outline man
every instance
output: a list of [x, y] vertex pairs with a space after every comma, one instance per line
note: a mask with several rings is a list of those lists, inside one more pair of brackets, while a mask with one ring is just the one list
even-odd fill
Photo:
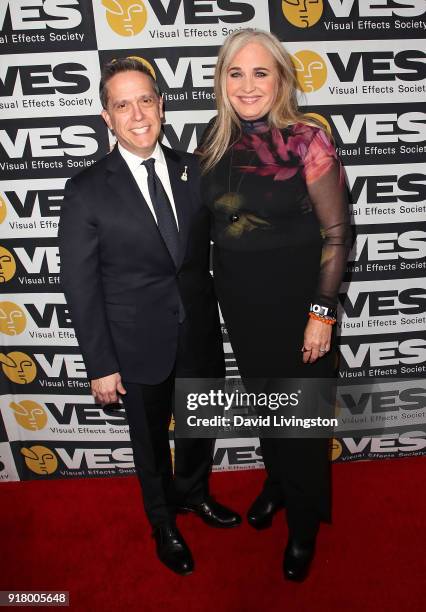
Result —
[[175, 469], [173, 477], [168, 434], [175, 377], [219, 377], [224, 375], [224, 361], [217, 306], [208, 269], [209, 255], [209, 226], [207, 213], [200, 203], [198, 166], [195, 156], [170, 150], [158, 143], [163, 115], [163, 102], [156, 83], [148, 69], [138, 60], [122, 58], [105, 65], [99, 87], [104, 120], [119, 142], [111, 153], [67, 182], [59, 233], [63, 285], [91, 384], [93, 394], [101, 404], [115, 403], [122, 397], [127, 416], [136, 469], [142, 488], [146, 513], [152, 526], [159, 559], [168, 567], [179, 574], [192, 573], [193, 558], [175, 523], [175, 511], [195, 511], [207, 524], [219, 527], [233, 527], [242, 519], [236, 514], [208, 496], [208, 476], [211, 463], [213, 441], [208, 439], [175, 439]]

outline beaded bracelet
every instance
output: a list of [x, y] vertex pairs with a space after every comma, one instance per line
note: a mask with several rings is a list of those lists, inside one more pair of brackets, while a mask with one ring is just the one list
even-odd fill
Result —
[[329, 325], [333, 325], [336, 323], [336, 319], [319, 316], [312, 312], [309, 312], [308, 315], [311, 318], [319, 321]]

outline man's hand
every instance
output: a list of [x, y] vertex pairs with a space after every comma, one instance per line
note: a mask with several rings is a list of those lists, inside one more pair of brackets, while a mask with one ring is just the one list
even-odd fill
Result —
[[332, 326], [317, 320], [310, 318], [309, 319], [305, 329], [304, 338], [304, 343], [302, 349], [304, 363], [314, 363], [318, 358], [323, 356], [330, 350], [331, 340]]
[[121, 382], [121, 377], [119, 373], [115, 373], [110, 375], [96, 379], [91, 380], [91, 390], [96, 402], [105, 405], [119, 402], [118, 394], [122, 395], [127, 393]]

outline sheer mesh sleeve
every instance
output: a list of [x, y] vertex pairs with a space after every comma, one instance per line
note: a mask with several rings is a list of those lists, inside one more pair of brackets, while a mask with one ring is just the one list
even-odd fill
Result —
[[311, 141], [304, 160], [304, 174], [310, 199], [315, 213], [319, 221], [323, 238], [323, 243], [319, 279], [316, 296], [313, 296], [313, 301], [321, 305], [335, 307], [339, 288], [346, 266], [346, 262], [351, 244], [351, 233], [347, 193], [343, 169], [337, 155], [334, 147], [323, 131], [319, 129]]

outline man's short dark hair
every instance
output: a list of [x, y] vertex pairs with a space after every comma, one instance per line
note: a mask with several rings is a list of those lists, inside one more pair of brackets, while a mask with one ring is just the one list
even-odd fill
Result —
[[101, 103], [103, 108], [106, 109], [108, 102], [108, 95], [107, 84], [110, 79], [117, 74], [122, 72], [133, 71], [141, 72], [150, 78], [154, 91], [158, 97], [162, 95], [156, 81], [148, 67], [137, 59], [125, 57], [113, 60], [102, 67], [101, 74], [101, 78], [99, 88], [99, 94]]

